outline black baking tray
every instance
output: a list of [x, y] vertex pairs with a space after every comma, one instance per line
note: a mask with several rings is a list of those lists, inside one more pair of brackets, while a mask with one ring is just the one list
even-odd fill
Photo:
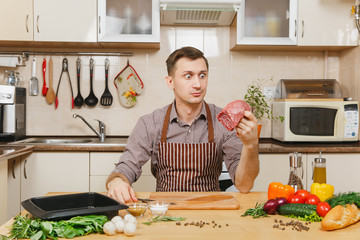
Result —
[[88, 192], [86, 193], [82, 193], [59, 195], [53, 196], [37, 197], [31, 198], [21, 202], [22, 206], [33, 216], [46, 220], [55, 220], [53, 221], [69, 219], [74, 216], [95, 215], [105, 215], [109, 218], [111, 218], [118, 214], [118, 210], [125, 209], [129, 207], [105, 195], [93, 192]]

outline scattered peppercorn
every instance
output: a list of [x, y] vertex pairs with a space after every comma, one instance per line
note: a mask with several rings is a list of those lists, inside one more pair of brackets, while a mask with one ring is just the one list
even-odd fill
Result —
[[291, 227], [291, 230], [299, 231], [300, 232], [304, 230], [305, 231], [309, 231], [310, 228], [306, 225], [310, 224], [310, 222], [307, 222], [303, 223], [299, 221], [296, 221], [292, 220], [289, 222], [283, 223], [283, 221], [281, 220], [274, 219], [274, 222], [280, 224], [275, 224], [274, 223], [273, 228], [278, 228], [278, 229], [283, 231], [286, 230], [286, 227]]
[[[222, 228], [222, 225], [219, 224], [214, 221], [210, 222], [212, 223], [208, 222], [200, 221], [196, 222], [192, 221], [193, 222], [187, 222], [183, 223], [183, 227], [184, 226], [192, 225], [200, 228], [206, 227], [204, 226], [212, 224], [213, 229], [214, 228], [218, 227], [216, 228]], [[181, 226], [181, 223], [180, 222], [176, 222], [176, 225]], [[227, 222], [225, 226], [228, 227], [229, 225]]]

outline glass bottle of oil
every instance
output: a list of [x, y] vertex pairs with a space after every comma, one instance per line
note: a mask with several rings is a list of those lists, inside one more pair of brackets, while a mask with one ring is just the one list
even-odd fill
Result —
[[326, 183], [326, 159], [321, 157], [321, 153], [320, 151], [319, 158], [315, 158], [314, 161], [313, 178], [313, 182], [316, 183]]

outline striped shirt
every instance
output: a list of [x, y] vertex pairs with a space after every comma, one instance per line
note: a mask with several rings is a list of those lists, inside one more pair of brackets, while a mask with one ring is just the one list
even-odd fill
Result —
[[[156, 110], [149, 114], [140, 117], [136, 125], [128, 139], [126, 148], [115, 168], [109, 177], [107, 183], [112, 176], [120, 174], [126, 177], [130, 184], [136, 181], [140, 176], [142, 172], [142, 167], [147, 161], [151, 160], [152, 172], [154, 174], [157, 168], [159, 143], [161, 140], [161, 132], [166, 112], [169, 105]], [[223, 160], [234, 183], [235, 172], [240, 158], [242, 147], [242, 142], [236, 135], [235, 131], [229, 131], [218, 121], [216, 117], [222, 109], [212, 104], [208, 104], [211, 112], [214, 129], [214, 142], [216, 143], [217, 159], [221, 164]], [[207, 119], [206, 109], [204, 103], [199, 115], [190, 126], [179, 119], [173, 103], [170, 115], [170, 121], [166, 141], [174, 143], [203, 143], [208, 142]]]

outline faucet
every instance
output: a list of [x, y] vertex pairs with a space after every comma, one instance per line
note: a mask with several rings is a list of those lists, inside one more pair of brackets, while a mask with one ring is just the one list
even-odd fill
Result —
[[92, 131], [100, 138], [100, 142], [104, 142], [105, 138], [105, 125], [102, 121], [95, 119], [93, 119], [99, 122], [99, 132], [96, 131], [83, 117], [77, 114], [73, 114], [73, 118], [77, 118], [78, 117], [83, 120]]

